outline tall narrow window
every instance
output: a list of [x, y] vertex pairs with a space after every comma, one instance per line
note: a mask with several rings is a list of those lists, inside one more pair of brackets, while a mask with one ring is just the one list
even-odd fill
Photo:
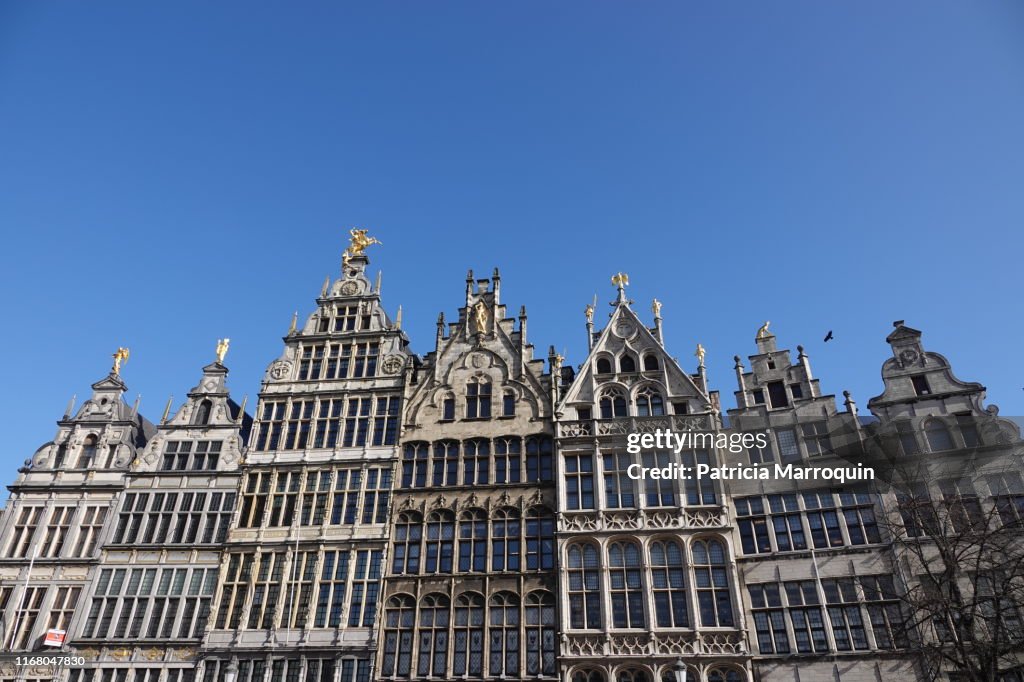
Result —
[[854, 578], [837, 579], [823, 580], [822, 584], [836, 649], [840, 651], [869, 649], [867, 636]]
[[706, 627], [732, 626], [734, 622], [728, 575], [728, 563], [726, 559], [724, 543], [716, 539], [696, 540], [692, 547], [692, 554], [694, 578], [701, 624]]
[[421, 517], [414, 512], [403, 512], [398, 517], [394, 533], [392, 565], [392, 573], [397, 575], [406, 574], [415, 574], [419, 572], [422, 531]]
[[944, 423], [939, 419], [933, 418], [928, 421], [925, 430], [926, 438], [931, 452], [939, 452], [953, 449], [953, 443], [948, 429]]
[[442, 510], [432, 512], [427, 520], [426, 529], [425, 555], [424, 572], [429, 573], [451, 573], [454, 541], [454, 517], [451, 511]]
[[488, 524], [485, 512], [478, 509], [463, 511], [459, 521], [459, 540], [458, 551], [460, 572], [486, 572], [487, 545], [487, 528]]
[[789, 400], [784, 382], [778, 381], [767, 383], [768, 395], [771, 408], [785, 407], [789, 405]]
[[314, 626], [319, 628], [326, 627], [339, 627], [346, 597], [346, 587], [348, 578], [349, 552], [345, 551], [325, 551], [322, 561], [321, 574], [314, 621]]
[[916, 395], [921, 396], [928, 395], [931, 393], [927, 378], [923, 375], [912, 376], [912, 382]]
[[455, 676], [481, 677], [483, 673], [484, 639], [484, 599], [482, 595], [465, 591], [456, 598], [454, 607], [453, 654], [453, 672]]
[[433, 486], [454, 486], [458, 484], [459, 446], [458, 441], [449, 440], [447, 441], [439, 441], [433, 444], [432, 481]]
[[627, 474], [629, 468], [633, 463], [633, 456], [626, 453], [611, 453], [603, 455], [604, 475], [605, 503], [608, 508], [636, 508], [636, 496], [634, 490], [634, 481]]
[[77, 468], [88, 468], [94, 464], [97, 450], [98, 438], [94, 435], [88, 435], [83, 443], [80, 457]]
[[570, 627], [574, 629], [599, 629], [601, 624], [600, 563], [597, 549], [594, 545], [579, 543], [569, 546], [567, 553], [568, 591], [569, 601]]
[[516, 401], [514, 392], [507, 390], [503, 392], [503, 416], [508, 417], [515, 416], [515, 411]]
[[490, 442], [483, 439], [472, 439], [463, 442], [463, 485], [482, 485], [488, 483], [490, 451]]
[[499, 592], [491, 598], [489, 608], [489, 650], [490, 654], [489, 673], [496, 676], [517, 676], [519, 672], [519, 636], [520, 614], [518, 596], [509, 592]]
[[447, 677], [447, 641], [449, 622], [449, 598], [442, 594], [429, 594], [421, 599], [419, 610], [419, 635], [417, 673], [420, 676], [430, 676], [442, 678]]
[[790, 654], [790, 645], [785, 620], [785, 612], [782, 607], [781, 595], [778, 583], [768, 583], [748, 586], [759, 651], [762, 654]]
[[827, 637], [817, 589], [813, 580], [793, 581], [784, 583], [788, 606], [788, 610], [793, 629], [797, 651], [801, 653], [822, 652], [828, 649]]
[[493, 529], [491, 541], [492, 549], [492, 560], [491, 567], [492, 571], [518, 571], [520, 567], [520, 519], [515, 509], [505, 508], [496, 511], [492, 525]]
[[[677, 501], [675, 482], [673, 478], [659, 478], [647, 477], [644, 483], [644, 502], [646, 507], [677, 506]], [[669, 468], [674, 458], [670, 452], [645, 452], [642, 456], [643, 466], [649, 470], [654, 469], [663, 469]]]
[[531, 675], [551, 675], [555, 673], [556, 654], [555, 599], [551, 593], [543, 591], [535, 591], [528, 594], [525, 601], [526, 649], [526, 674]]
[[650, 562], [655, 610], [658, 627], [667, 628], [689, 627], [686, 591], [684, 573], [683, 552], [679, 543], [673, 540], [652, 542], [650, 549]]
[[494, 440], [495, 454], [495, 483], [519, 483], [521, 476], [521, 440], [517, 437], [501, 437]]
[[642, 582], [642, 565], [639, 545], [632, 542], [615, 542], [610, 545], [608, 552], [610, 585], [611, 589], [611, 608], [614, 628], [641, 628], [645, 626], [644, 593]]
[[402, 488], [419, 487], [425, 487], [429, 452], [429, 444], [422, 442], [410, 442], [405, 445], [402, 466]]
[[525, 529], [526, 547], [526, 570], [551, 570], [554, 566], [554, 519], [550, 511], [543, 507], [533, 507], [527, 512]]
[[396, 595], [389, 600], [385, 612], [384, 651], [382, 661], [382, 673], [386, 676], [409, 678], [412, 673], [412, 655], [414, 644], [415, 605], [412, 598], [405, 595]]
[[526, 458], [527, 482], [549, 481], [553, 479], [552, 455], [553, 443], [552, 438], [545, 436], [526, 438]]
[[447, 421], [451, 421], [455, 419], [455, 399], [454, 394], [449, 393], [444, 396], [442, 403], [442, 420]]
[[[693, 506], [698, 505], [712, 505], [717, 503], [717, 497], [714, 480], [707, 476], [702, 477], [692, 476], [684, 481], [684, 487], [687, 505]], [[681, 458], [683, 466], [690, 472], [696, 472], [696, 465], [701, 464], [710, 466], [713, 464], [710, 452], [706, 451], [683, 452]]]

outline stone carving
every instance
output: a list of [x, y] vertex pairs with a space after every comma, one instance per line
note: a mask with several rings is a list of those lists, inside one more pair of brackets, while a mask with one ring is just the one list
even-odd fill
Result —
[[281, 380], [285, 379], [289, 376], [291, 369], [291, 362], [283, 360], [278, 360], [271, 365], [270, 372], [271, 378], [275, 380]]
[[567, 422], [559, 424], [559, 435], [563, 437], [573, 437], [588, 436], [592, 435], [592, 423], [588, 421], [579, 421], [575, 422]]
[[387, 374], [396, 374], [400, 372], [404, 365], [404, 360], [399, 355], [391, 355], [386, 357], [381, 366], [382, 371]]
[[343, 295], [348, 296], [352, 296], [358, 293], [359, 287], [358, 283], [352, 280], [348, 280], [342, 284], [340, 290]]

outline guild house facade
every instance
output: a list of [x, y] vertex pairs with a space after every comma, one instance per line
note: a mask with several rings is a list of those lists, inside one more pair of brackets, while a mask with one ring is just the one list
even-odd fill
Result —
[[[0, 519], [0, 680], [72, 680], [80, 682], [347, 682], [434, 680], [543, 680], [570, 682], [856, 682], [891, 680], [1023, 680], [1024, 449], [1017, 426], [984, 403], [984, 386], [959, 380], [943, 356], [924, 349], [920, 332], [898, 321], [887, 338], [893, 353], [882, 365], [882, 389], [861, 415], [851, 395], [823, 395], [804, 348], [781, 349], [765, 322], [745, 363], [737, 354], [731, 405], [708, 380], [701, 345], [687, 368], [664, 331], [660, 302], [641, 312], [628, 295], [628, 276], [618, 272], [606, 316], [587, 304], [582, 322], [586, 335], [572, 366], [551, 346], [541, 358], [529, 340], [526, 307], [506, 308], [500, 273], [466, 278], [464, 292], [438, 318], [433, 349], [421, 356], [382, 300], [381, 274], [370, 272], [367, 250], [376, 240], [354, 229], [338, 277], [325, 280], [310, 315], [292, 320], [281, 355], [269, 363], [251, 415], [228, 394], [225, 338], [181, 405], [169, 401], [156, 425], [125, 401], [127, 349], [118, 348], [112, 369], [77, 410], [72, 399], [48, 441], [19, 468]], [[875, 478], [837, 482], [802, 473], [870, 467]], [[642, 435], [703, 434], [701, 439], [659, 439], [637, 448]]]

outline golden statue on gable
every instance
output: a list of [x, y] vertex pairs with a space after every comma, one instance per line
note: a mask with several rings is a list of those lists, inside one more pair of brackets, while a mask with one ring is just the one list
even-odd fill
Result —
[[766, 321], [758, 330], [756, 336], [756, 340], [760, 340], [766, 338], [771, 335], [769, 329], [770, 321]]
[[113, 375], [119, 375], [120, 370], [122, 363], [126, 363], [128, 361], [130, 353], [129, 349], [125, 347], [119, 347], [112, 356], [114, 360], [112, 371]]
[[224, 359], [228, 351], [230, 342], [230, 338], [226, 338], [222, 339], [218, 339], [216, 347], [216, 355], [217, 363], [222, 364]]
[[350, 231], [350, 243], [347, 249], [343, 253], [343, 263], [347, 264], [352, 257], [361, 256], [367, 247], [374, 244], [382, 245], [382, 243], [374, 237], [369, 237], [367, 229], [362, 229], [352, 228]]

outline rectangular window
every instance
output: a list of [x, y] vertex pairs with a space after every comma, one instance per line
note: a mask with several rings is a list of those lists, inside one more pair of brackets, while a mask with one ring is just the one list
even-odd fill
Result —
[[840, 493], [841, 512], [847, 529], [847, 533], [851, 545], [858, 545], [880, 543], [881, 539], [875, 514], [874, 496], [868, 493]]
[[793, 429], [777, 429], [775, 433], [781, 461], [785, 463], [798, 462], [801, 458], [800, 451], [795, 432]]
[[685, 501], [687, 505], [693, 506], [717, 504], [717, 495], [715, 489], [714, 480], [707, 476], [696, 477], [696, 464], [702, 464], [713, 466], [712, 458], [708, 451], [696, 451], [681, 453], [681, 462], [690, 477], [684, 480], [685, 496]]
[[86, 507], [79, 527], [77, 539], [73, 556], [81, 558], [91, 557], [96, 548], [99, 536], [106, 518], [107, 506], [103, 505], [91, 505]]
[[778, 551], [784, 551], [803, 550], [807, 549], [806, 537], [802, 523], [798, 499], [795, 494], [787, 494], [783, 495], [769, 495], [768, 500], [772, 526]]
[[762, 497], [749, 497], [735, 499], [737, 520], [741, 536], [741, 545], [743, 554], [754, 554], [771, 552], [771, 543], [769, 535], [767, 516], [766, 516]]
[[59, 557], [64, 546], [75, 511], [75, 507], [67, 506], [61, 506], [52, 508], [39, 556], [53, 558]]
[[[671, 478], [657, 478], [649, 477], [644, 480], [645, 494], [645, 507], [652, 507], [677, 506], [675, 487], [675, 480]], [[648, 469], [666, 469], [672, 462], [672, 454], [667, 452], [658, 453], [642, 453], [643, 466]]]
[[565, 455], [566, 505], [568, 510], [595, 509], [593, 471], [593, 455], [589, 454]]
[[912, 376], [912, 382], [916, 395], [921, 396], [929, 395], [931, 393], [928, 382], [926, 377], [922, 375]]
[[44, 508], [40, 506], [27, 506], [22, 508], [18, 514], [7, 550], [6, 556], [12, 558], [26, 558], [33, 534], [39, 525]]
[[381, 551], [359, 550], [356, 554], [356, 559], [352, 580], [351, 601], [349, 610], [348, 623], [349, 627], [372, 627], [376, 613], [381, 573]]
[[753, 616], [759, 650], [760, 654], [790, 654], [790, 648], [780, 590], [778, 584], [769, 583], [761, 585], [749, 585], [748, 590], [750, 596]]
[[802, 386], [798, 383], [794, 383], [790, 385], [790, 390], [792, 397], [794, 400], [803, 398]]
[[324, 555], [318, 589], [318, 594], [314, 622], [315, 627], [330, 627], [335, 628], [340, 626], [345, 603], [349, 568], [349, 551], [327, 551]]
[[633, 480], [627, 474], [628, 467], [633, 463], [631, 455], [624, 453], [617, 454], [605, 454], [603, 458], [606, 506], [610, 508], [636, 508], [636, 503]]
[[755, 404], [765, 404], [765, 398], [763, 389], [754, 389], [752, 392], [752, 399]]
[[805, 493], [803, 497], [810, 534], [815, 548], [826, 548], [844, 546], [844, 541], [839, 519], [831, 493]]
[[788, 582], [784, 583], [788, 606], [788, 611], [793, 629], [797, 652], [802, 653], [823, 652], [828, 650], [828, 645], [824, 622], [819, 599], [814, 580]]
[[784, 383], [780, 381], [776, 381], [767, 383], [768, 395], [769, 395], [770, 407], [775, 408], [785, 407], [789, 405], [789, 401]]
[[906, 648], [908, 644], [903, 614], [898, 595], [891, 575], [877, 575], [875, 576], [861, 576], [859, 580], [863, 593], [863, 601], [868, 611], [868, 615], [875, 641], [875, 647], [881, 649]]
[[864, 650], [869, 648], [864, 622], [861, 611], [855, 582], [853, 578], [823, 580], [822, 585], [836, 649], [840, 651]]
[[828, 432], [828, 424], [826, 420], [814, 421], [816, 422], [805, 423], [801, 425], [805, 446], [810, 457], [825, 455], [831, 452], [832, 448]]
[[[764, 439], [765, 445], [763, 448], [757, 445], [757, 441], [756, 437], [759, 432], [751, 432], [749, 435], [753, 438], [747, 440], [753, 443], [748, 450], [749, 460], [752, 465], [770, 462], [774, 462], [775, 458], [771, 442], [768, 438]], [[749, 434], [743, 434], [745, 438]]]

